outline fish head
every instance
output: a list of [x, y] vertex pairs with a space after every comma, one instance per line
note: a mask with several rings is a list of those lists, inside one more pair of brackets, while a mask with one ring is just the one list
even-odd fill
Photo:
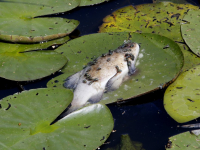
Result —
[[131, 53], [136, 57], [138, 56], [140, 47], [139, 44], [132, 42], [130, 43], [129, 44], [128, 42], [127, 47], [131, 49]]
[[[127, 54], [131, 54], [131, 56], [128, 57], [130, 58], [135, 62], [139, 54], [140, 47], [139, 44], [134, 42], [129, 41], [125, 43], [124, 43], [122, 47], [119, 48], [123, 49], [121, 50]], [[132, 56], [132, 59], [131, 57]]]

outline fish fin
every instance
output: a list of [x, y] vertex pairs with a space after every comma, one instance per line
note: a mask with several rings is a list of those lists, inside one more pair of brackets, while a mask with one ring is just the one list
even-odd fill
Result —
[[77, 84], [82, 73], [82, 70], [78, 72], [73, 75], [70, 76], [66, 79], [64, 84], [63, 85], [65, 88], [74, 89], [76, 88]]
[[115, 90], [119, 88], [119, 87], [123, 81], [124, 75], [123, 73], [118, 73], [114, 76], [107, 82], [106, 87], [106, 92], [114, 91]]
[[102, 89], [102, 91], [96, 94], [91, 97], [90, 98], [87, 102], [89, 102], [91, 104], [98, 103], [101, 99], [104, 91]]
[[129, 75], [133, 75], [136, 69], [135, 66], [135, 62], [133, 61], [130, 62], [132, 63], [128, 66], [129, 74]]

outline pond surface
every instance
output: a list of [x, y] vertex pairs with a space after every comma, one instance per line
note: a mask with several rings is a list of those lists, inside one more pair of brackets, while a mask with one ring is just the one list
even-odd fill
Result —
[[[165, 111], [163, 105], [163, 97], [165, 89], [142, 96], [138, 98], [133, 99], [125, 103], [116, 105], [117, 104], [108, 105], [112, 113], [114, 118], [115, 124], [114, 128], [115, 132], [112, 132], [106, 143], [99, 148], [105, 150], [110, 147], [113, 147], [120, 142], [120, 138], [121, 134], [129, 134], [133, 141], [137, 141], [142, 143], [145, 150], [164, 150], [170, 136], [186, 131], [188, 129], [179, 128], [179, 124], [172, 119]], [[79, 27], [73, 32], [72, 37], [75, 37], [98, 32], [98, 28], [102, 23], [103, 18], [119, 8], [129, 5], [136, 5], [144, 3], [152, 3], [152, 0], [143, 0], [139, 1], [135, 0], [113, 0], [101, 4], [92, 6], [77, 8], [65, 14], [53, 15], [70, 19], [75, 19], [80, 21]], [[23, 89], [26, 90], [38, 88], [45, 88], [48, 81], [60, 73], [55, 73], [57, 74], [45, 78], [41, 80], [26, 82], [12, 82], [4, 79], [0, 79], [0, 99], [6, 96], [11, 95], [17, 92], [21, 92]], [[191, 2], [194, 4], [199, 5], [198, 0]], [[190, 122], [190, 123], [194, 123], [198, 120]]]

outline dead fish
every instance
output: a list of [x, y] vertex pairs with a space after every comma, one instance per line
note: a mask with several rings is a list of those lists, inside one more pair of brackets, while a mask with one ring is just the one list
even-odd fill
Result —
[[82, 107], [88, 103], [96, 103], [100, 101], [104, 92], [107, 92], [112, 91], [118, 89], [122, 82], [135, 72], [135, 65], [139, 52], [139, 45], [136, 43], [129, 41], [123, 44], [123, 45], [112, 51], [110, 51], [106, 54], [104, 54], [93, 61], [88, 63], [88, 64], [84, 69], [69, 77], [65, 80], [64, 87], [75, 90], [74, 91], [74, 96], [70, 106], [64, 116], [69, 114], [74, 111]]

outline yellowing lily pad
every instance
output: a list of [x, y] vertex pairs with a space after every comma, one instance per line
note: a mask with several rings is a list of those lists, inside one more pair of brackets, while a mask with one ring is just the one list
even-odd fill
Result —
[[41, 12], [43, 9], [43, 5], [36, 5], [20, 3], [0, 2], [0, 40], [23, 43], [32, 43], [54, 39], [66, 36], [70, 33], [78, 26], [79, 22], [79, 21], [61, 18], [56, 17], [52, 18], [48, 17], [36, 17], [41, 14], [40, 10]]
[[199, 28], [200, 24], [200, 11], [198, 10], [190, 10], [184, 17], [183, 19], [189, 23], [181, 25], [181, 28], [182, 36], [186, 43], [189, 47], [196, 55], [200, 56], [200, 44], [199, 46], [200, 41], [199, 36], [200, 32]]
[[199, 100], [200, 90], [199, 86], [200, 84], [200, 65], [197, 66], [186, 71], [180, 74], [180, 75], [175, 82], [170, 85], [167, 89], [164, 96], [164, 106], [168, 114], [175, 120], [180, 123], [182, 123], [190, 121], [199, 117], [200, 117], [200, 98]]
[[72, 150], [90, 150], [95, 149], [99, 146], [105, 142], [113, 128], [113, 124], [114, 124], [112, 116], [108, 108], [104, 105], [98, 104], [89, 106], [77, 111], [52, 125], [49, 124], [69, 105], [73, 97], [73, 94], [71, 90], [63, 89], [53, 89], [49, 88], [47, 89], [39, 89], [27, 91], [4, 98], [0, 103], [0, 149], [3, 150], [12, 149], [12, 150], [43, 149], [53, 150], [57, 149], [62, 150], [66, 150], [66, 148]]
[[140, 53], [136, 63], [136, 71], [134, 75], [127, 81], [122, 84], [118, 90], [109, 93], [105, 93], [101, 102], [102, 103], [110, 103], [115, 102], [119, 100], [125, 100], [131, 98], [136, 97], [142, 94], [164, 87], [167, 83], [175, 78], [178, 74], [183, 64], [183, 55], [179, 47], [176, 43], [169, 39], [165, 37], [153, 34], [148, 33], [144, 34], [123, 32], [121, 33], [101, 33], [88, 35], [72, 40], [56, 49], [57, 52], [61, 53], [67, 57], [69, 61], [65, 68], [61, 69], [63, 73], [67, 73], [53, 79], [47, 83], [48, 87], [62, 87], [64, 80], [69, 76], [81, 70], [87, 63], [101, 55], [108, 52], [108, 50], [113, 50], [123, 44], [124, 40], [130, 40], [134, 42], [140, 43]]
[[[114, 12], [110, 15], [104, 18], [104, 23], [100, 26], [99, 31], [100, 32], [124, 32], [124, 31], [128, 32], [151, 33], [153, 33], [165, 36], [175, 41], [182, 42], [183, 42], [183, 39], [181, 35], [180, 28], [182, 23], [186, 23], [183, 20], [184, 15], [186, 14], [188, 10], [193, 9], [195, 10], [199, 8], [190, 4], [176, 4], [169, 2], [159, 2], [161, 3], [147, 4], [139, 5], [132, 7], [134, 6], [128, 6], [120, 9]], [[184, 55], [184, 65], [183, 70], [185, 70], [189, 69], [195, 65], [200, 63], [200, 59], [196, 58], [196, 56], [191, 53], [186, 45], [178, 43], [179, 44]]]
[[[39, 49], [44, 49], [52, 45], [56, 44], [60, 44], [64, 42], [64, 41], [60, 39], [59, 40], [51, 41], [38, 44], [12, 44], [0, 42], [0, 77], [16, 81], [25, 81], [38, 79], [52, 74], [62, 68], [67, 62], [67, 58], [64, 56], [52, 50], [41, 50]], [[69, 36], [64, 39], [69, 39]]]
[[182, 20], [185, 14], [186, 12], [187, 14], [188, 9], [198, 9], [198, 7], [190, 4], [176, 4], [169, 2], [160, 2], [162, 3], [145, 4], [134, 6], [131, 5], [117, 10], [110, 15], [104, 18], [104, 23], [100, 26], [99, 31], [100, 32], [125, 32], [123, 31], [129, 32], [150, 33], [154, 33], [165, 36], [174, 40], [175, 41], [183, 41], [180, 31], [180, 26], [183, 22]]

